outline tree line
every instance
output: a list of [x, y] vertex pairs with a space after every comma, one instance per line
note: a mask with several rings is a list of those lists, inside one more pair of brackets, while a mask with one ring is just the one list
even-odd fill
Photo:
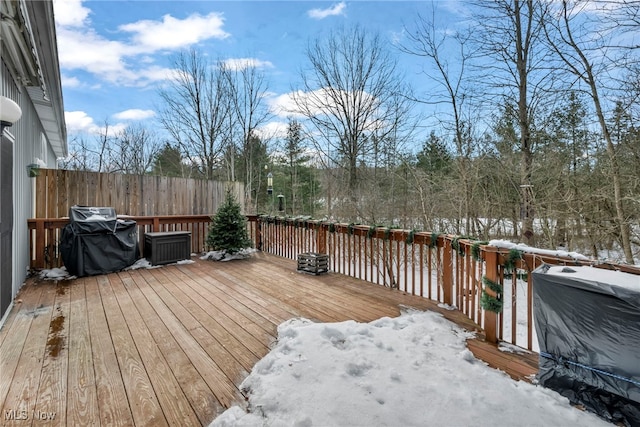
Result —
[[[640, 130], [639, 126], [640, 72], [637, 35], [640, 31], [640, 1], [551, 2], [539, 0], [493, 0], [464, 2], [469, 11], [468, 24], [442, 28], [434, 6], [405, 26], [403, 40], [394, 43], [363, 27], [339, 28], [323, 39], [310, 40], [306, 51], [307, 63], [287, 107], [287, 132], [280, 135], [266, 131], [275, 114], [266, 103], [268, 78], [250, 63], [240, 68], [222, 59], [212, 62], [196, 50], [182, 52], [173, 59], [177, 76], [160, 87], [162, 137], [140, 125], [109, 133], [109, 126], [95, 141], [75, 140], [70, 144], [73, 155], [62, 162], [61, 167], [130, 173], [144, 173], [245, 182], [247, 212], [294, 215], [445, 232], [482, 238], [505, 237], [544, 247], [562, 247], [596, 256], [604, 249], [619, 248], [625, 261], [632, 263], [640, 245]], [[423, 85], [410, 86], [398, 64], [399, 55], [415, 55], [423, 64]], [[273, 194], [267, 193], [267, 174], [273, 177]]]

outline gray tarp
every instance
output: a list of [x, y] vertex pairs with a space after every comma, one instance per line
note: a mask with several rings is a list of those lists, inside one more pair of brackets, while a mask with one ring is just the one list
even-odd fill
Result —
[[581, 404], [606, 419], [628, 425], [640, 425], [640, 276], [621, 272], [589, 267], [542, 266], [533, 272], [533, 313], [540, 349], [539, 381], [543, 386], [556, 390], [576, 404]]
[[70, 274], [80, 277], [90, 275], [104, 274], [121, 270], [126, 267], [132, 265], [139, 258], [138, 239], [136, 222], [131, 220], [118, 220], [114, 208], [73, 206], [70, 210], [70, 223], [63, 228], [60, 244], [60, 249], [64, 264]]

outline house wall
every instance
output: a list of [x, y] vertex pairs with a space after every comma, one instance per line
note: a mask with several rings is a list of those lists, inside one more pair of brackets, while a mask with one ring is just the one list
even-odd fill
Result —
[[12, 294], [14, 297], [24, 282], [29, 268], [29, 249], [27, 219], [33, 216], [33, 195], [34, 180], [28, 177], [26, 166], [38, 158], [46, 161], [48, 167], [55, 167], [55, 157], [46, 139], [42, 125], [31, 100], [25, 88], [19, 87], [3, 61], [2, 66], [2, 95], [10, 98], [19, 104], [22, 110], [22, 116], [15, 124], [4, 130], [13, 136], [9, 138], [14, 140], [13, 149], [13, 227], [12, 246], [13, 250], [12, 263], [13, 271]]

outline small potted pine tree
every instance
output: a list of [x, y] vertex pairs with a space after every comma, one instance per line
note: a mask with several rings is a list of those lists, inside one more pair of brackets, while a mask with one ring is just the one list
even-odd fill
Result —
[[223, 204], [212, 218], [213, 222], [209, 230], [206, 243], [217, 254], [212, 254], [207, 257], [219, 260], [223, 259], [228, 255], [236, 254], [244, 249], [251, 247], [252, 243], [248, 236], [246, 226], [246, 218], [242, 215], [240, 205], [236, 200], [230, 189], [227, 189], [225, 200]]

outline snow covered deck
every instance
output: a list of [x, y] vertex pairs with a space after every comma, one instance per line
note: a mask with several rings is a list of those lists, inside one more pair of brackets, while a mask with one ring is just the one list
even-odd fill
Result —
[[[57, 282], [30, 279], [16, 298], [16, 303], [0, 332], [0, 406], [3, 425], [23, 425], [24, 420], [54, 419], [53, 425], [134, 425], [206, 425], [231, 404], [243, 405], [245, 399], [237, 388], [257, 361], [266, 355], [275, 339], [277, 324], [297, 316], [323, 322], [351, 320], [369, 322], [384, 316], [396, 317], [403, 306], [440, 312], [447, 318], [470, 330], [479, 328], [461, 312], [440, 307], [427, 299], [334, 273], [316, 276], [297, 273], [295, 261], [260, 253], [249, 259], [229, 262], [197, 261], [191, 264], [170, 265], [155, 269], [137, 270]], [[504, 352], [480, 339], [468, 340], [468, 346], [478, 357], [520, 379], [537, 372], [537, 355]]]

